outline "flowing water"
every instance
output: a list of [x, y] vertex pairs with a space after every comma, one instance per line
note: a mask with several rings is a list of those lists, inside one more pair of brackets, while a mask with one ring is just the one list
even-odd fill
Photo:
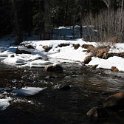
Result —
[[43, 68], [23, 68], [23, 69], [12, 67], [7, 66], [0, 64], [0, 88], [11, 87], [29, 86], [42, 87], [48, 87], [40, 93], [34, 96], [28, 97], [19, 97], [11, 96], [19, 102], [14, 102], [5, 110], [0, 112], [0, 124], [28, 124], [26, 123], [35, 124], [116, 124], [123, 123], [124, 119], [120, 117], [112, 117], [104, 118], [96, 120], [90, 120], [86, 115], [87, 111], [91, 108], [99, 104], [109, 95], [114, 92], [120, 91], [124, 91], [124, 73], [118, 72], [120, 73], [113, 73], [108, 70], [104, 70], [99, 69], [95, 70], [88, 68], [82, 67], [77, 64], [71, 64], [63, 63], [64, 73], [51, 73], [45, 72]]

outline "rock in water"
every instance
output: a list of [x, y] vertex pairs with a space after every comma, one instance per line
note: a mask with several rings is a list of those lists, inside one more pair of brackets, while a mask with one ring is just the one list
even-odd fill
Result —
[[50, 72], [59, 72], [59, 73], [63, 72], [63, 67], [61, 65], [57, 64], [54, 65], [53, 63], [52, 65], [48, 65], [45, 67], [45, 71]]
[[124, 92], [120, 92], [115, 94], [114, 94], [106, 98], [107, 99], [103, 102], [102, 106], [98, 107], [100, 106], [96, 107], [94, 107], [90, 109], [87, 113], [87, 116], [91, 118], [100, 118], [107, 117], [111, 115], [116, 112], [119, 112], [124, 111]]
[[102, 107], [94, 107], [92, 108], [88, 111], [86, 115], [91, 118], [101, 118], [109, 116], [108, 115], [107, 110]]
[[107, 98], [106, 99], [103, 104], [103, 107], [109, 109], [116, 111], [123, 110], [124, 110], [124, 92], [119, 92], [117, 93], [112, 95]]

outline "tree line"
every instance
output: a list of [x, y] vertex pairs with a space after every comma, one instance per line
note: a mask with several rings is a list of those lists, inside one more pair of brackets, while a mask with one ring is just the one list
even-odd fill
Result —
[[[110, 16], [112, 13], [117, 14], [116, 12], [120, 9], [120, 13], [118, 13], [120, 17], [119, 17], [121, 22], [122, 20], [123, 14], [123, 0], [0, 0], [0, 37], [1, 37], [8, 34], [14, 34], [15, 36], [16, 43], [19, 44], [23, 39], [24, 35], [31, 36], [32, 34], [36, 34], [39, 35], [40, 39], [49, 39], [50, 32], [51, 32], [53, 28], [60, 26], [80, 25], [81, 26], [89, 23], [90, 24], [94, 24], [95, 26], [95, 22], [98, 23], [98, 21], [99, 15], [105, 13]], [[109, 25], [107, 31], [107, 32], [110, 30]], [[123, 27], [123, 24], [121, 23], [121, 27]], [[102, 30], [107, 27], [102, 27], [103, 28]], [[108, 22], [105, 23], [109, 24]]]

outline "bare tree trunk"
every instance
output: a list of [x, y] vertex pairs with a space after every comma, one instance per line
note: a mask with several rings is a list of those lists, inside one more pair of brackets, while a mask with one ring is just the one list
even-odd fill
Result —
[[110, 35], [110, 23], [109, 18], [110, 20], [109, 16], [110, 18], [110, 8], [111, 0], [104, 0], [102, 1], [106, 4], [108, 11], [108, 16], [107, 14], [108, 18], [108, 19], [107, 23], [108, 21], [107, 30], [107, 35]]
[[123, 32], [123, 25], [124, 27], [123, 22], [123, 7], [124, 1], [122, 0], [121, 5], [121, 14], [120, 18], [121, 26], [121, 32]]
[[49, 19], [49, 12], [48, 14], [49, 10], [49, 5], [48, 0], [41, 0], [43, 1], [39, 0], [39, 6], [40, 18], [39, 22], [40, 24], [40, 39], [49, 39], [48, 33]]
[[64, 26], [66, 26], [67, 22], [68, 10], [69, 2], [70, 1], [66, 0], [65, 10], [64, 21]]
[[20, 44], [23, 40], [23, 37], [22, 32], [20, 27], [19, 20], [17, 12], [16, 3], [17, 5], [16, 0], [12, 0], [11, 3], [12, 1], [12, 5], [14, 16], [14, 21], [15, 31], [14, 31], [16, 36], [15, 39], [15, 43], [16, 45]]

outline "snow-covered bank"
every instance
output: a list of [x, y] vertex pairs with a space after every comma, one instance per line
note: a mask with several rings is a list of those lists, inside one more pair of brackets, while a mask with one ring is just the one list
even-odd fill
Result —
[[[83, 62], [86, 57], [91, 55], [90, 54], [92, 53], [88, 53], [85, 48], [82, 47], [82, 45], [86, 44], [90, 44], [96, 46], [97, 46], [97, 43], [93, 42], [88, 42], [81, 40], [83, 39], [78, 39], [76, 40], [54, 40], [36, 41], [25, 41], [18, 46], [13, 46], [5, 47], [5, 49], [4, 50], [0, 50], [0, 58], [1, 62], [2, 62], [9, 65], [20, 67], [26, 67], [24, 66], [33, 67], [43, 67], [46, 65], [54, 63], [68, 62], [79, 63]], [[96, 57], [92, 57], [92, 59], [88, 65], [98, 65], [97, 68], [100, 68], [111, 69], [112, 66], [116, 66], [120, 71], [124, 71], [124, 58], [116, 56], [111, 56], [110, 58], [104, 59]], [[118, 43], [113, 46], [112, 45], [109, 51], [111, 53], [115, 53], [124, 52], [124, 43]], [[18, 54], [17, 52], [18, 49]]]

